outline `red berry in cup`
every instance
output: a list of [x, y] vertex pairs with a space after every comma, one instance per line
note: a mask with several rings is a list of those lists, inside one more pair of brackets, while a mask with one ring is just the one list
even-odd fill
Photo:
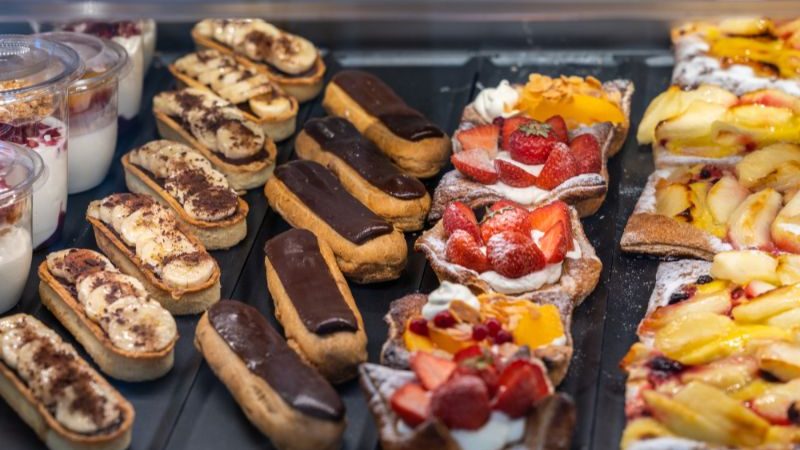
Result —
[[483, 324], [476, 324], [472, 330], [472, 339], [479, 342], [482, 341], [488, 337], [489, 333], [488, 327]]
[[425, 336], [429, 335], [428, 327], [428, 323], [426, 319], [421, 317], [413, 319], [409, 324], [410, 331], [418, 335]]
[[454, 317], [450, 312], [446, 310], [439, 313], [434, 317], [434, 323], [436, 327], [446, 329], [444, 328], [449, 328], [455, 325], [456, 321]]
[[498, 345], [513, 341], [513, 337], [511, 333], [509, 331], [505, 330], [501, 330], [497, 332], [497, 333], [494, 337], [494, 343]]
[[498, 332], [502, 330], [502, 325], [498, 319], [494, 318], [488, 318], [485, 322], [489, 336], [494, 337], [498, 334]]

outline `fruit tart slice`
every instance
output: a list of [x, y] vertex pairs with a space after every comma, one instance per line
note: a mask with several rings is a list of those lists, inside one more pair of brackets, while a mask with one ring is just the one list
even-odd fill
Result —
[[774, 256], [763, 251], [747, 250], [721, 253], [715, 256], [713, 263], [691, 260], [662, 263], [658, 271], [655, 289], [651, 297], [648, 312], [638, 329], [639, 342], [633, 345], [621, 364], [627, 375], [625, 410], [628, 423], [622, 438], [622, 449], [700, 449], [715, 448], [790, 449], [800, 444], [800, 293], [800, 260], [794, 255]]
[[735, 165], [699, 164], [685, 167], [673, 166], [655, 171], [650, 177], [625, 228], [621, 242], [622, 250], [664, 256], [687, 256], [710, 260], [717, 252], [734, 249], [759, 249], [778, 252], [800, 253], [800, 229], [795, 225], [800, 219], [800, 196], [795, 195], [800, 184], [800, 146], [791, 144], [774, 144], [748, 154]]
[[675, 65], [673, 73], [673, 82], [683, 87], [695, 87], [704, 83], [718, 85], [737, 94], [765, 88], [776, 89], [795, 95], [800, 95], [800, 19], [788, 21], [776, 21], [760, 17], [743, 17], [709, 21], [691, 21], [675, 27], [670, 31], [675, 50]]
[[411, 294], [394, 301], [385, 319], [389, 326], [389, 335], [381, 354], [381, 362], [391, 367], [408, 368], [413, 352], [426, 352], [458, 362], [471, 358], [481, 357], [485, 354], [496, 355], [511, 355], [523, 350], [544, 361], [553, 384], [559, 384], [566, 374], [572, 353], [572, 340], [569, 330], [572, 307], [568, 305], [562, 310], [551, 304], [539, 304], [497, 293], [475, 295], [465, 286], [444, 281], [441, 286], [429, 294]]
[[767, 89], [750, 92], [739, 96], [720, 87], [712, 85], [701, 85], [695, 89], [684, 90], [678, 86], [672, 86], [653, 100], [648, 107], [638, 128], [637, 137], [639, 144], [652, 144], [656, 167], [707, 162], [734, 164], [744, 155], [756, 149], [776, 143], [800, 143], [800, 98], [774, 89]]
[[485, 88], [464, 110], [460, 127], [454, 134], [452, 162], [456, 170], [446, 173], [436, 190], [429, 220], [438, 220], [449, 202], [462, 201], [475, 209], [501, 199], [508, 199], [527, 206], [544, 203], [559, 199], [575, 206], [582, 217], [593, 214], [600, 206], [607, 190], [608, 178], [605, 160], [620, 149], [627, 135], [633, 84], [625, 79], [601, 83], [594, 78], [568, 77], [552, 78], [532, 73], [526, 85], [512, 85], [503, 80], [496, 88]]
[[488, 207], [482, 221], [478, 222], [472, 210], [465, 203], [455, 202], [448, 205], [442, 220], [420, 237], [415, 244], [415, 249], [424, 252], [439, 280], [463, 284], [478, 292], [497, 292], [557, 305], [561, 308], [578, 305], [596, 286], [602, 266], [584, 233], [576, 210], [560, 200], [530, 210], [507, 200], [501, 200]]
[[525, 355], [496, 359], [489, 356], [472, 358], [458, 362], [440, 358], [429, 353], [419, 352], [412, 356], [413, 371], [399, 370], [368, 363], [360, 366], [361, 384], [378, 426], [382, 448], [386, 450], [495, 450], [540, 448], [545, 449], [568, 449], [575, 421], [574, 405], [567, 396], [554, 393], [542, 363]]

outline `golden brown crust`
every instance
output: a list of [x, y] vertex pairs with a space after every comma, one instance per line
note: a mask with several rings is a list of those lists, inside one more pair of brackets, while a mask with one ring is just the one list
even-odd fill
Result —
[[47, 266], [47, 261], [43, 261], [37, 270], [40, 280], [39, 292], [42, 302], [84, 348], [103, 372], [114, 378], [126, 381], [143, 381], [155, 379], [164, 375], [172, 368], [174, 359], [174, 347], [178, 338], [177, 334], [171, 343], [160, 351], [142, 352], [125, 351], [114, 346], [102, 328], [85, 314], [85, 310], [76, 298], [52, 275]]
[[712, 235], [690, 224], [661, 215], [653, 213], [635, 213], [630, 216], [623, 233], [620, 244], [623, 251], [634, 253], [641, 253], [658, 256], [669, 257], [682, 257], [712, 260], [716, 252], [710, 241]]
[[273, 177], [265, 185], [265, 194], [270, 206], [295, 228], [305, 228], [315, 234], [319, 240], [324, 241], [330, 246], [336, 257], [336, 261], [341, 271], [350, 279], [358, 283], [367, 283], [391, 280], [398, 278], [407, 262], [407, 247], [403, 234], [395, 229], [390, 233], [376, 237], [361, 245], [355, 244], [339, 234], [309, 208], [277, 178]]
[[0, 394], [10, 406], [50, 449], [89, 450], [123, 450], [130, 445], [135, 412], [131, 404], [99, 375], [95, 377], [97, 382], [107, 387], [109, 392], [115, 397], [122, 410], [122, 423], [110, 434], [84, 435], [73, 432], [62, 426], [52, 415], [42, 403], [38, 401], [30, 390], [11, 368], [0, 362]]
[[337, 177], [348, 192], [375, 213], [393, 224], [397, 228], [403, 231], [416, 231], [422, 229], [431, 204], [431, 199], [428, 193], [420, 198], [407, 200], [399, 199], [388, 194], [371, 184], [344, 161], [331, 152], [324, 151], [317, 142], [304, 131], [301, 131], [296, 138], [295, 147], [296, 152], [300, 158], [315, 161], [331, 170]]
[[190, 34], [198, 49], [213, 49], [225, 54], [235, 57], [237, 61], [244, 65], [255, 69], [265, 74], [288, 94], [295, 98], [301, 103], [310, 100], [318, 95], [322, 88], [324, 75], [326, 70], [325, 64], [322, 58], [318, 56], [314, 64], [313, 70], [307, 76], [299, 77], [288, 77], [277, 72], [267, 65], [255, 62], [245, 56], [236, 53], [231, 48], [220, 43], [214, 40], [203, 36], [193, 28]]
[[353, 99], [335, 83], [331, 82], [326, 87], [322, 105], [329, 114], [345, 118], [352, 123], [360, 133], [373, 142], [403, 171], [417, 178], [428, 178], [436, 175], [447, 162], [451, 151], [451, 144], [447, 135], [437, 138], [429, 138], [418, 141], [409, 141], [394, 134], [376, 117], [370, 115]]
[[267, 284], [275, 305], [275, 315], [283, 327], [288, 345], [300, 355], [302, 359], [319, 371], [323, 376], [333, 383], [341, 383], [357, 376], [358, 365], [367, 360], [366, 344], [367, 340], [361, 315], [344, 277], [336, 264], [335, 256], [326, 242], [318, 240], [320, 251], [341, 294], [357, 321], [358, 328], [356, 332], [343, 331], [321, 336], [309, 331], [302, 322], [292, 300], [286, 291], [268, 256], [265, 259]]
[[[575, 209], [570, 207], [573, 235], [581, 250], [581, 257], [577, 259], [565, 259], [563, 263], [562, 274], [557, 283], [546, 285], [534, 291], [513, 295], [517, 297], [533, 300], [538, 303], [553, 304], [563, 311], [576, 307], [593, 291], [599, 280], [602, 264], [585, 234], [579, 218]], [[415, 249], [424, 253], [440, 281], [449, 281], [467, 286], [479, 292], [489, 292], [493, 290], [490, 285], [479, 277], [477, 272], [448, 262], [445, 255], [446, 239], [443, 225], [441, 219], [435, 226], [422, 234], [415, 244]]]
[[215, 374], [228, 389], [247, 417], [261, 432], [269, 438], [274, 446], [281, 450], [333, 450], [339, 448], [345, 425], [344, 419], [336, 421], [318, 419], [302, 413], [289, 405], [271, 387], [264, 379], [252, 373], [210, 324], [207, 312], [201, 318], [197, 326], [194, 343]]
[[263, 185], [274, 171], [277, 154], [277, 149], [274, 142], [269, 137], [265, 141], [264, 148], [268, 154], [267, 159], [246, 164], [238, 165], [228, 163], [219, 158], [214, 152], [201, 144], [177, 122], [165, 114], [154, 111], [158, 132], [163, 139], [172, 140], [189, 146], [196, 150], [209, 160], [216, 169], [225, 175], [232, 188], [238, 191], [250, 189]]
[[173, 210], [178, 218], [203, 244], [207, 250], [227, 249], [241, 242], [246, 236], [247, 229], [246, 218], [249, 211], [249, 205], [239, 197], [237, 210], [235, 214], [229, 218], [217, 221], [205, 221], [190, 217], [181, 204], [146, 173], [130, 161], [130, 152], [122, 157], [122, 163], [125, 173], [126, 184], [130, 192], [146, 194]]

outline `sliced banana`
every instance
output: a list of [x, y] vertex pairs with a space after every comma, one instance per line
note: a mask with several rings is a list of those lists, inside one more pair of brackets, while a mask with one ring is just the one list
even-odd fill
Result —
[[46, 258], [48, 270], [56, 277], [64, 280], [70, 283], [75, 283], [81, 276], [98, 271], [111, 269], [115, 268], [105, 256], [93, 251], [84, 249], [67, 249], [49, 254]]
[[24, 332], [20, 327], [3, 332], [0, 336], [0, 355], [5, 363], [12, 369], [17, 369], [18, 351], [26, 341]]
[[173, 259], [163, 266], [161, 276], [164, 281], [172, 286], [187, 289], [201, 284], [210, 278], [214, 272], [215, 268], [215, 264], [212, 258], [208, 254], [200, 253], [188, 253]]
[[126, 244], [132, 247], [136, 247], [139, 242], [151, 240], [158, 234], [158, 228], [161, 226], [174, 226], [175, 219], [169, 212], [159, 205], [153, 205], [150, 207], [142, 208], [134, 212], [121, 222], [120, 226], [116, 228]]
[[[184, 199], [184, 210], [193, 218], [206, 221], [219, 221], [235, 214], [238, 207], [238, 197], [228, 190], [214, 187], [194, 194]], [[217, 209], [213, 210], [204, 207], [203, 200], [213, 199]], [[221, 206], [226, 204], [227, 208]]]
[[289, 99], [284, 96], [275, 96], [273, 97], [267, 95], [250, 98], [249, 102], [249, 106], [257, 116], [264, 118], [265, 117], [272, 117], [281, 115], [291, 110], [292, 105]]
[[219, 152], [232, 159], [242, 159], [253, 155], [262, 150], [265, 142], [265, 136], [263, 130], [251, 122], [244, 120], [232, 120], [225, 123], [217, 129], [216, 133], [217, 145]]
[[107, 399], [112, 397], [112, 393], [105, 387], [94, 381], [82, 386], [81, 392], [76, 392], [74, 386], [69, 386], [63, 389], [56, 402], [55, 413], [56, 420], [72, 431], [80, 433], [92, 433], [111, 426], [119, 420], [121, 412], [114, 402], [98, 402], [102, 411], [92, 411], [93, 414], [89, 414], [82, 408], [75, 408], [75, 402], [84, 401], [88, 397]]
[[115, 346], [128, 351], [158, 351], [168, 346], [174, 339], [177, 334], [177, 328], [174, 318], [156, 302], [151, 301], [143, 302], [138, 299], [129, 297], [117, 301], [111, 304], [108, 309], [109, 316], [113, 318], [107, 324], [107, 333]]

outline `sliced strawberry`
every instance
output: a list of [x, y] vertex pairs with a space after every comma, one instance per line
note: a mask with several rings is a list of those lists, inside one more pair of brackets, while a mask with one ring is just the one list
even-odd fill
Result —
[[493, 124], [487, 124], [485, 125], [479, 125], [469, 129], [459, 131], [456, 135], [457, 140], [461, 143], [463, 152], [474, 149], [485, 149], [490, 157], [496, 155], [498, 148], [498, 141], [500, 134], [500, 127]]
[[390, 405], [393, 411], [408, 425], [413, 428], [422, 423], [429, 417], [430, 413], [431, 394], [425, 390], [422, 386], [416, 383], [408, 383], [395, 391], [390, 398]]
[[474, 361], [482, 361], [475, 364], [459, 365], [454, 376], [469, 375], [476, 376], [482, 379], [486, 385], [490, 398], [495, 395], [499, 387], [499, 374], [495, 366], [491, 364], [483, 362], [483, 360], [479, 358], [475, 358]]
[[569, 148], [566, 144], [558, 142], [554, 146], [547, 159], [537, 179], [535, 185], [545, 190], [551, 190], [570, 178], [578, 175], [578, 166], [576, 161]]
[[455, 230], [447, 240], [446, 249], [446, 258], [450, 262], [481, 273], [490, 270], [490, 266], [487, 257], [481, 250], [481, 246], [478, 242], [469, 232], [462, 230]]
[[487, 387], [480, 377], [469, 375], [463, 375], [454, 377], [443, 384], [433, 392], [431, 403], [431, 414], [438, 418], [450, 429], [460, 429], [475, 430], [481, 428], [488, 420], [491, 412], [489, 395]]
[[531, 119], [521, 116], [515, 116], [503, 119], [502, 123], [500, 148], [504, 150], [509, 150], [510, 146], [510, 140], [511, 134], [524, 124], [532, 121]]
[[425, 352], [415, 352], [410, 359], [410, 366], [424, 387], [428, 390], [434, 390], [448, 380], [457, 367], [456, 363], [448, 359], [440, 358], [429, 353]]
[[511, 202], [501, 204], [498, 202], [489, 208], [482, 221], [480, 226], [481, 236], [485, 244], [490, 237], [497, 233], [504, 231], [525, 231], [524, 225], [528, 214], [527, 210], [516, 205]]
[[498, 175], [492, 162], [487, 152], [481, 149], [474, 149], [457, 153], [451, 155], [451, 161], [457, 170], [465, 176], [483, 184], [492, 184], [496, 183], [498, 179]]
[[456, 363], [460, 363], [465, 360], [479, 357], [483, 356], [483, 349], [478, 345], [473, 345], [460, 350], [454, 355], [453, 359]]
[[498, 210], [510, 207], [520, 210], [527, 213], [527, 209], [522, 205], [516, 202], [507, 199], [503, 199], [497, 201], [490, 206], [488, 210], [493, 212]]
[[602, 167], [602, 163], [599, 143], [595, 137], [591, 134], [582, 134], [575, 137], [569, 144], [570, 149], [578, 167], [578, 174], [589, 173], [599, 173]]
[[555, 115], [547, 119], [545, 122], [547, 124], [551, 127], [553, 135], [561, 142], [565, 143], [569, 143], [569, 138], [567, 126], [563, 118], [559, 115]]
[[456, 230], [460, 229], [466, 231], [470, 234], [480, 243], [481, 239], [480, 231], [477, 220], [474, 213], [470, 207], [463, 203], [457, 201], [451, 203], [447, 206], [443, 215], [443, 225], [445, 232], [448, 237]]
[[563, 222], [571, 231], [571, 221], [569, 207], [564, 201], [555, 201], [539, 207], [529, 212], [526, 221], [526, 227], [530, 230], [537, 230], [543, 233], [549, 230], [556, 222]]
[[493, 403], [493, 409], [498, 410], [513, 418], [517, 418], [525, 416], [536, 401], [552, 393], [552, 389], [547, 381], [546, 375], [541, 367], [526, 360], [518, 359], [507, 366], [500, 375], [498, 392]]
[[516, 131], [512, 132], [509, 141], [509, 151], [512, 159], [521, 163], [535, 165], [545, 163], [554, 146], [558, 141], [549, 125], [535, 121], [531, 121], [520, 126]]
[[526, 235], [516, 231], [503, 231], [492, 236], [487, 243], [487, 256], [492, 269], [507, 278], [518, 278], [545, 267], [545, 258], [534, 242]]
[[510, 186], [517, 187], [528, 187], [533, 185], [536, 180], [536, 176], [532, 174], [512, 163], [501, 159], [495, 159], [494, 161], [495, 167], [498, 173], [500, 181]]
[[571, 246], [571, 234], [567, 225], [563, 222], [558, 222], [548, 229], [538, 241], [538, 245], [544, 256], [547, 264], [551, 264], [563, 261]]

